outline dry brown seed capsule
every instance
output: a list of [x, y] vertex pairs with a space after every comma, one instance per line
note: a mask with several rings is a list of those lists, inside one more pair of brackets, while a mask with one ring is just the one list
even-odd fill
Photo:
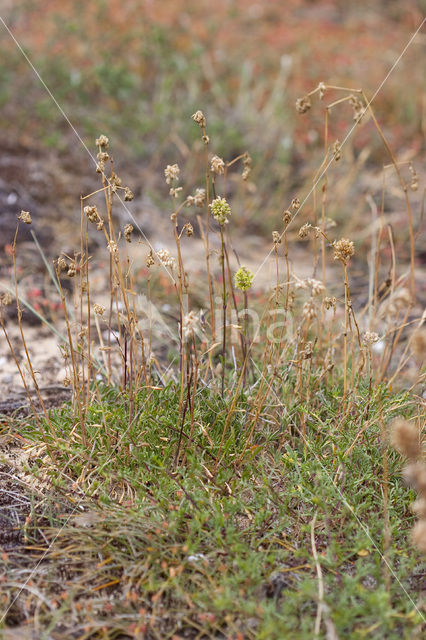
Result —
[[124, 228], [124, 235], [127, 242], [130, 243], [131, 241], [131, 236], [134, 229], [132, 225], [131, 224], [127, 224]]
[[281, 242], [281, 238], [279, 232], [275, 231], [272, 232], [273, 243], [276, 244], [280, 244]]
[[302, 239], [309, 235], [310, 229], [311, 231], [312, 225], [309, 223], [305, 223], [299, 230], [299, 234], [298, 232], [299, 238], [301, 238]]
[[74, 277], [76, 274], [76, 264], [73, 262], [71, 262], [68, 267], [67, 275], [70, 277]]
[[129, 187], [125, 187], [125, 191], [124, 198], [125, 201], [131, 201], [134, 199], [134, 195], [132, 191], [131, 191]]
[[18, 218], [20, 220], [26, 224], [32, 224], [32, 221], [30, 213], [27, 211], [21, 210], [21, 212]]
[[104, 149], [107, 149], [109, 145], [109, 140], [106, 136], [102, 134], [99, 138], [96, 139], [96, 145]]
[[283, 222], [286, 227], [290, 222], [292, 218], [292, 215], [290, 211], [288, 210], [286, 210], [283, 215]]
[[300, 199], [296, 197], [292, 199], [291, 205], [293, 209], [298, 210], [300, 207]]
[[211, 160], [211, 171], [218, 175], [224, 174], [225, 168], [225, 163], [223, 159], [216, 155], [214, 155]]
[[197, 110], [192, 116], [192, 118], [195, 122], [199, 124], [201, 128], [205, 128], [206, 126], [206, 119], [202, 111], [201, 110]]
[[8, 306], [10, 305], [12, 301], [12, 297], [10, 293], [6, 292], [0, 296], [0, 306]]
[[66, 260], [62, 257], [58, 257], [58, 258], [56, 261], [56, 268], [59, 273], [67, 270], [67, 265]]
[[296, 100], [296, 111], [300, 114], [305, 114], [311, 107], [311, 102], [309, 97], [305, 96]]
[[190, 237], [193, 235], [193, 227], [191, 223], [187, 223], [185, 226], [186, 230], [186, 234], [189, 238]]
[[152, 249], [150, 249], [149, 253], [145, 260], [145, 263], [148, 268], [154, 265], [155, 261], [154, 261]]
[[96, 315], [98, 315], [103, 316], [103, 315], [105, 311], [105, 307], [99, 304], [95, 303], [94, 306], [94, 310]]
[[94, 223], [98, 222], [99, 218], [99, 216], [97, 208], [94, 204], [93, 206], [85, 206], [84, 208], [84, 212], [87, 216], [88, 220], [93, 223]]
[[334, 260], [339, 260], [342, 264], [347, 265], [349, 260], [354, 254], [354, 243], [347, 239], [343, 238], [333, 242], [334, 256]]

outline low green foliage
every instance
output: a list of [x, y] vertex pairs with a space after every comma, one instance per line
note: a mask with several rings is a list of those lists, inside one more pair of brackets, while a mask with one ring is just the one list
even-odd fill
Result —
[[[112, 388], [103, 388], [97, 401], [92, 403], [87, 416], [87, 431], [93, 446], [89, 452], [74, 435], [73, 410], [68, 405], [50, 415], [59, 437], [54, 450], [55, 463], [42, 456], [32, 465], [31, 474], [50, 478], [55, 491], [72, 500], [72, 510], [58, 516], [56, 526], [43, 527], [43, 538], [51, 544], [34, 579], [39, 589], [60, 603], [52, 610], [42, 605], [38, 613], [44, 629], [87, 629], [83, 637], [216, 638], [312, 639], [318, 604], [318, 583], [310, 536], [315, 515], [315, 544], [323, 574], [326, 610], [322, 617], [331, 622], [340, 638], [421, 638], [421, 615], [416, 609], [422, 572], [418, 557], [407, 539], [412, 522], [408, 507], [413, 496], [400, 480], [401, 458], [382, 440], [378, 415], [409, 414], [413, 409], [406, 395], [392, 396], [380, 387], [369, 401], [367, 389], [354, 400], [350, 415], [344, 417], [337, 392], [320, 387], [311, 403], [305, 439], [291, 435], [297, 428], [297, 406], [288, 392], [286, 416], [277, 424], [260, 419], [253, 445], [237, 465], [245, 442], [244, 421], [247, 399], [241, 396], [226, 446], [226, 462], [213, 479], [209, 471], [224, 425], [226, 402], [206, 388], [196, 395], [194, 444], [175, 471], [171, 470], [179, 434], [176, 428], [179, 395], [172, 384], [162, 389], [141, 389], [135, 398], [135, 412], [129, 428], [129, 398]], [[386, 450], [389, 467], [389, 501], [390, 549], [384, 550], [383, 459]], [[40, 434], [31, 425], [24, 436], [39, 442]]]

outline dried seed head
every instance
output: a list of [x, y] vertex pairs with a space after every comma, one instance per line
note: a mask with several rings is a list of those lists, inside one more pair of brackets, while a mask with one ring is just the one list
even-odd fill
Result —
[[225, 198], [218, 197], [213, 200], [214, 201], [210, 204], [210, 208], [213, 216], [219, 223], [221, 225], [227, 224], [229, 222], [228, 218], [231, 214], [231, 209]]
[[131, 236], [134, 229], [134, 228], [131, 224], [127, 224], [124, 228], [124, 235], [127, 242], [130, 243], [131, 241]]
[[308, 236], [312, 226], [310, 223], [305, 223], [299, 230], [299, 234], [298, 232], [299, 238], [301, 238], [302, 239]]
[[243, 266], [235, 273], [235, 286], [242, 291], [246, 291], [250, 289], [254, 278], [254, 274], [247, 268]]
[[325, 287], [323, 283], [322, 282], [312, 278], [308, 278], [306, 282], [311, 289], [312, 296], [316, 296], [321, 294], [325, 291]]
[[218, 175], [224, 174], [225, 168], [225, 163], [223, 159], [216, 155], [214, 155], [211, 160], [211, 171]]
[[30, 225], [31, 223], [32, 225], [32, 219], [30, 213], [27, 211], [21, 210], [21, 212], [18, 218], [20, 220], [26, 224]]
[[319, 98], [322, 100], [324, 96], [326, 90], [326, 86], [324, 82], [320, 82], [318, 85], [319, 94]]
[[179, 180], [180, 169], [179, 168], [178, 164], [172, 164], [174, 165], [169, 165], [165, 168], [164, 173], [166, 179], [166, 183], [170, 185], [173, 180]]
[[104, 228], [104, 221], [101, 217], [97, 223], [97, 229], [99, 230], [103, 230]]
[[167, 249], [162, 249], [157, 252], [157, 256], [160, 261], [164, 264], [164, 266], [172, 268], [175, 266], [175, 259], [172, 257]]
[[71, 262], [68, 266], [68, 270], [67, 273], [68, 277], [74, 277], [76, 274], [76, 266], [75, 262]]
[[354, 243], [347, 239], [343, 238], [333, 242], [334, 256], [334, 260], [339, 260], [342, 264], [347, 265], [349, 260], [354, 254]]
[[426, 553], [426, 519], [421, 519], [413, 527], [411, 536], [414, 544], [422, 553]]
[[96, 145], [102, 149], [107, 149], [109, 146], [109, 140], [106, 136], [102, 134], [99, 138], [96, 139]]
[[192, 118], [196, 123], [200, 125], [201, 129], [206, 127], [206, 119], [202, 111], [201, 110], [197, 110], [192, 116]]
[[0, 306], [8, 306], [10, 305], [12, 301], [12, 297], [10, 293], [6, 292], [0, 295]]
[[105, 307], [99, 304], [95, 303], [94, 306], [94, 310], [96, 315], [103, 316], [103, 315], [105, 311]]
[[391, 443], [393, 447], [410, 461], [416, 460], [421, 457], [422, 451], [419, 429], [411, 422], [408, 421], [401, 418], [397, 418], [392, 422], [391, 431]]
[[104, 151], [100, 151], [97, 155], [97, 158], [100, 164], [101, 162], [104, 167], [104, 163], [109, 159], [109, 155], [108, 153]]
[[305, 96], [296, 100], [295, 107], [296, 105], [296, 111], [300, 114], [305, 114], [311, 107], [311, 102], [309, 97]]
[[203, 207], [205, 202], [206, 192], [204, 188], [197, 188], [194, 195], [192, 196], [188, 196], [186, 203], [188, 207], [194, 205], [198, 207]]
[[120, 177], [118, 175], [114, 174], [113, 175], [110, 180], [110, 184], [112, 192], [115, 193], [116, 193], [117, 189], [122, 186], [122, 181]]
[[333, 308], [334, 309], [335, 309], [337, 301], [338, 300], [334, 297], [325, 297], [323, 301], [323, 304], [326, 310]]
[[333, 145], [333, 152], [334, 160], [337, 162], [341, 157], [341, 145], [339, 141], [340, 140], [336, 140]]
[[310, 299], [304, 304], [303, 309], [303, 317], [306, 319], [310, 320], [316, 317], [316, 310], [315, 305], [312, 299]]
[[129, 187], [125, 187], [125, 191], [124, 198], [125, 201], [131, 201], [134, 199], [134, 195], [132, 191], [131, 191]]
[[148, 268], [152, 266], [155, 263], [152, 250], [151, 248], [145, 260], [145, 263]]
[[184, 342], [188, 342], [190, 340], [199, 321], [199, 317], [194, 311], [190, 311], [189, 313], [184, 316], [182, 324], [182, 337]]
[[376, 332], [366, 331], [363, 336], [363, 342], [365, 346], [370, 347], [375, 343], [379, 341], [379, 336]]
[[190, 237], [193, 235], [193, 227], [191, 223], [187, 223], [185, 226], [185, 231], [187, 236]]
[[418, 178], [417, 173], [412, 164], [410, 162], [409, 168], [411, 175], [410, 187], [412, 191], [417, 191], [418, 187]]
[[71, 380], [67, 375], [63, 380], [63, 386], [67, 388], [68, 387], [71, 385]]
[[109, 240], [107, 246], [108, 250], [112, 256], [117, 262], [118, 260], [118, 247], [116, 242], [112, 240]]
[[58, 257], [55, 264], [56, 266], [57, 271], [60, 273], [67, 270], [67, 265], [66, 260], [62, 257]]
[[251, 171], [252, 158], [247, 151], [244, 155], [243, 163], [244, 167], [242, 174], [242, 180], [247, 181]]
[[205, 145], [208, 145], [210, 141], [210, 140], [209, 136], [204, 134], [202, 137], [202, 141], [203, 141]]
[[94, 204], [93, 206], [85, 206], [83, 210], [87, 217], [90, 222], [94, 223], [98, 223], [100, 218], [97, 208]]
[[182, 187], [178, 187], [174, 188], [172, 186], [169, 191], [169, 195], [171, 195], [171, 197], [176, 198], [178, 197], [180, 192], [182, 191]]
[[285, 226], [289, 226], [287, 225], [291, 222], [292, 216], [291, 212], [289, 210], [285, 210], [283, 216], [283, 222]]
[[353, 113], [354, 113], [353, 117], [356, 123], [359, 124], [365, 112], [365, 109], [363, 103], [360, 99], [353, 95], [351, 95], [349, 100], [351, 105], [353, 109]]
[[293, 198], [291, 202], [291, 206], [294, 210], [298, 210], [300, 207], [300, 199], [296, 197], [294, 198]]
[[279, 232], [275, 231], [272, 232], [273, 243], [276, 245], [281, 243], [281, 238]]

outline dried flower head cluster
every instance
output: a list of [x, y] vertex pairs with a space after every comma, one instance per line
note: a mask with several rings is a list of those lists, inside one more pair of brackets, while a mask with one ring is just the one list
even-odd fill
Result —
[[26, 224], [30, 225], [31, 223], [32, 225], [32, 219], [30, 213], [27, 211], [21, 210], [21, 212], [18, 218], [20, 220]]
[[391, 441], [393, 445], [403, 456], [407, 458], [408, 462], [403, 471], [404, 478], [408, 484], [412, 486], [418, 492], [418, 497], [411, 507], [413, 511], [419, 518], [412, 531], [412, 538], [413, 542], [421, 552], [426, 553], [426, 463], [421, 459], [423, 451], [420, 431], [413, 423], [401, 418], [396, 418], [393, 422], [391, 429]]
[[184, 342], [188, 342], [194, 335], [194, 331], [199, 321], [198, 315], [193, 311], [188, 311], [190, 312], [183, 317], [182, 326], [182, 338]]
[[235, 273], [235, 286], [242, 291], [246, 291], [250, 289], [254, 278], [254, 274], [247, 268], [243, 266]]
[[299, 280], [295, 275], [297, 281], [295, 287], [297, 289], [303, 289], [305, 290], [310, 289], [312, 296], [316, 296], [319, 295], [325, 291], [325, 287], [322, 282], [312, 278], [308, 278], [303, 280]]
[[96, 315], [103, 316], [103, 315], [105, 311], [105, 307], [99, 304], [95, 303], [94, 306], [94, 310]]
[[100, 147], [100, 149], [104, 150], [108, 148], [109, 146], [109, 141], [108, 137], [102, 134], [96, 140], [96, 146]]
[[290, 211], [289, 210], [285, 210], [283, 214], [283, 222], [285, 226], [288, 226], [292, 219], [292, 215]]
[[205, 205], [206, 192], [204, 188], [197, 188], [194, 195], [193, 196], [191, 195], [187, 197], [186, 204], [188, 207], [194, 205], [197, 207], [201, 208]]
[[368, 331], [366, 331], [363, 335], [363, 344], [369, 348], [374, 344], [378, 342], [380, 338], [378, 334], [374, 332]]
[[131, 236], [134, 229], [134, 227], [130, 224], [126, 224], [124, 228], [124, 236], [127, 242], [130, 243], [131, 241]]
[[316, 308], [314, 302], [311, 297], [311, 299], [304, 303], [303, 310], [302, 312], [305, 319], [310, 320], [316, 317], [317, 313]]
[[309, 97], [310, 96], [306, 96], [296, 100], [295, 107], [296, 105], [296, 111], [300, 114], [305, 114], [311, 107], [311, 101]]
[[327, 310], [336, 308], [337, 301], [336, 297], [325, 297], [323, 301], [324, 308]]
[[155, 262], [152, 249], [151, 248], [145, 260], [145, 263], [148, 268], [149, 268], [155, 264]]
[[340, 160], [341, 156], [341, 145], [339, 140], [336, 140], [333, 145], [333, 155], [334, 159], [336, 162]]
[[300, 239], [302, 239], [308, 236], [312, 227], [313, 226], [309, 223], [305, 223], [299, 230], [298, 234]]
[[319, 92], [319, 96], [320, 100], [322, 100], [324, 96], [326, 91], [326, 87], [325, 83], [321, 81], [322, 82], [319, 82], [317, 89]]
[[273, 231], [272, 234], [273, 243], [276, 245], [281, 243], [281, 237], [278, 231]]
[[173, 268], [175, 265], [175, 260], [170, 254], [168, 250], [163, 248], [164, 249], [160, 249], [157, 253], [157, 257], [165, 267], [168, 267]]
[[172, 165], [167, 165], [167, 166], [164, 170], [164, 174], [166, 179], [166, 183], [170, 185], [173, 180], [179, 180], [180, 169], [177, 163]]
[[211, 171], [216, 174], [220, 175], [224, 174], [225, 168], [225, 163], [223, 159], [216, 155], [214, 155], [211, 160]]
[[4, 307], [10, 305], [12, 301], [12, 297], [10, 293], [6, 292], [0, 295], [0, 306]]
[[124, 192], [124, 200], [127, 201], [131, 201], [134, 199], [134, 195], [132, 191], [131, 191], [129, 187], [125, 187]]
[[213, 216], [221, 226], [229, 222], [228, 218], [231, 214], [231, 210], [229, 205], [225, 198], [217, 197], [213, 201], [210, 205], [211, 212]]
[[353, 118], [356, 123], [359, 124], [366, 110], [364, 106], [362, 101], [360, 99], [353, 95], [351, 95], [349, 100], [353, 110]]
[[206, 126], [206, 119], [202, 111], [198, 110], [192, 115], [192, 118], [203, 130]]
[[334, 260], [339, 260], [342, 264], [347, 265], [350, 259], [354, 254], [354, 242], [347, 239], [343, 238], [333, 242]]
[[412, 191], [417, 191], [418, 187], [418, 176], [416, 171], [412, 164], [410, 162], [409, 168], [411, 175], [410, 187]]
[[248, 152], [245, 152], [243, 160], [243, 164], [244, 168], [242, 174], [242, 180], [247, 181], [251, 172], [251, 169], [252, 159]]

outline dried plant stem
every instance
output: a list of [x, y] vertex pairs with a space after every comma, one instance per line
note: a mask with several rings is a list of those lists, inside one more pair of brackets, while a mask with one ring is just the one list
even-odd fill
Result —
[[227, 301], [226, 276], [225, 265], [225, 243], [224, 238], [223, 225], [220, 225], [221, 250], [220, 259], [222, 274], [222, 325], [223, 323], [222, 330], [223, 333], [222, 338], [222, 365], [221, 396], [224, 397], [225, 378], [226, 358], [226, 323]]

